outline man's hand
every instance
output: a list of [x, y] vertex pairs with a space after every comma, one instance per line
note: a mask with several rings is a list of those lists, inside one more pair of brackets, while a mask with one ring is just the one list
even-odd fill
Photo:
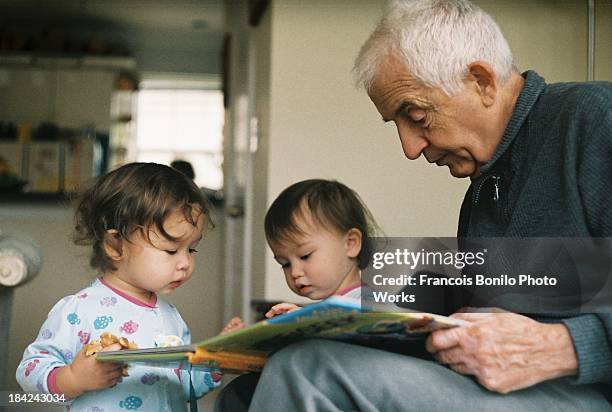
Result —
[[279, 303], [270, 308], [268, 312], [266, 312], [265, 317], [267, 318], [271, 318], [275, 316], [294, 311], [294, 310], [301, 309], [299, 308], [301, 307], [291, 303]]
[[[95, 356], [88, 356], [85, 354], [86, 348], [83, 348], [77, 355], [71, 364], [60, 368], [56, 377], [56, 384], [59, 391], [70, 398], [74, 398], [88, 391], [103, 389], [114, 386], [122, 381], [122, 376], [123, 364], [119, 363], [105, 362], [101, 362], [97, 361]], [[121, 350], [121, 345], [117, 343], [103, 349], [102, 351], [110, 351]]]
[[491, 391], [505, 393], [531, 386], [543, 381], [565, 376], [574, 375], [577, 371], [578, 364], [572, 341], [567, 328], [562, 324], [544, 324], [521, 315], [505, 312], [500, 313], [496, 308], [497, 313], [455, 313], [452, 317], [471, 322], [470, 326], [434, 331], [426, 341], [426, 349], [434, 355], [439, 362], [447, 365], [458, 373], [475, 376], [479, 383]]

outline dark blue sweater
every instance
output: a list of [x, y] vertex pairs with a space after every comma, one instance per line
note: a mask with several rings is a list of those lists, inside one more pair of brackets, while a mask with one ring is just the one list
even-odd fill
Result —
[[[461, 209], [458, 237], [612, 237], [612, 82], [547, 84], [537, 73], [530, 71], [524, 74], [525, 84], [518, 98], [514, 112], [493, 158], [481, 168], [481, 176], [472, 180]], [[612, 313], [583, 314], [561, 320], [570, 331], [578, 358], [579, 369], [576, 383], [612, 383]]]

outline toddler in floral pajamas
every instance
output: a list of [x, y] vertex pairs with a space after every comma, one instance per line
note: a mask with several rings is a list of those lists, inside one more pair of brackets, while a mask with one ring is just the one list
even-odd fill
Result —
[[[169, 340], [190, 344], [189, 329], [174, 306], [159, 299], [158, 294], [169, 294], [188, 280], [194, 271], [194, 256], [208, 218], [207, 204], [200, 191], [189, 178], [169, 167], [152, 163], [131, 163], [109, 173], [82, 195], [76, 210], [76, 243], [92, 245], [91, 265], [102, 275], [88, 287], [63, 299], [52, 308], [35, 341], [27, 347], [16, 373], [17, 380], [25, 391], [64, 394], [69, 400], [70, 411], [102, 412], [135, 410], [146, 411], [186, 411], [191, 385], [198, 398], [221, 384], [220, 371], [206, 369], [197, 371], [157, 368], [141, 365], [130, 365], [128, 377], [122, 376], [122, 364], [98, 362], [94, 356], [86, 356], [84, 346], [105, 332], [125, 337], [142, 348], [158, 346]], [[119, 351], [120, 345], [116, 344], [105, 349]]]

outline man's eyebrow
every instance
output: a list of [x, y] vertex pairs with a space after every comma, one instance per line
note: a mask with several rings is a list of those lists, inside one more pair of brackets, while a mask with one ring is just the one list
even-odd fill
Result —
[[395, 111], [392, 119], [387, 119], [383, 117], [382, 120], [385, 123], [391, 121], [400, 115], [407, 107], [414, 106], [414, 103], [410, 101], [403, 101]]

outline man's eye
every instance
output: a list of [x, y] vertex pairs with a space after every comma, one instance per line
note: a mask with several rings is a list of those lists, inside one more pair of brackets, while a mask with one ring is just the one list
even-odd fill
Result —
[[190, 248], [189, 251], [190, 254], [193, 254], [198, 252], [198, 250], [194, 248]]
[[285, 269], [286, 268], [290, 267], [290, 263], [288, 262], [286, 263], [280, 263], [281, 268]]
[[413, 123], [418, 125], [422, 125], [426, 123], [427, 118], [427, 114], [425, 110], [419, 109], [411, 109], [410, 111], [409, 109], [407, 116], [409, 120]]
[[311, 253], [304, 255], [299, 258], [302, 260], [307, 260], [311, 255]]
[[177, 251], [175, 250], [165, 250], [166, 253], [170, 255], [173, 255], [177, 253]]

